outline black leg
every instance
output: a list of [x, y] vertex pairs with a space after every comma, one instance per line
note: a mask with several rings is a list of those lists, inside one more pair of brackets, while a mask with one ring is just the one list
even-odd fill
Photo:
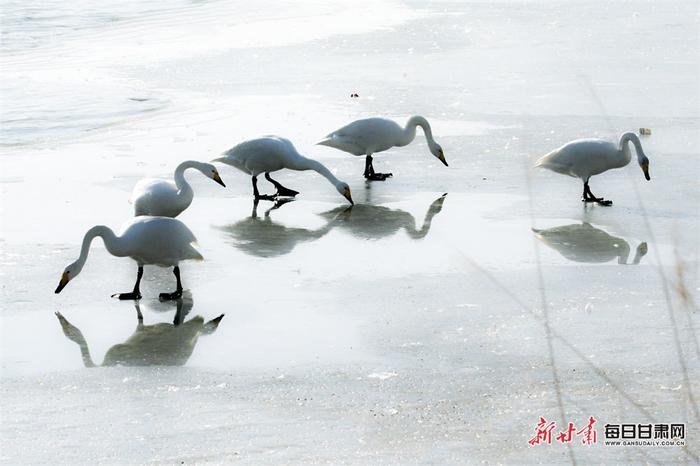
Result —
[[137, 279], [132, 292], [128, 293], [117, 293], [112, 295], [111, 297], [115, 298], [115, 297], [121, 300], [136, 300], [141, 299], [140, 288], [140, 282], [142, 278], [143, 272], [143, 267], [139, 265], [137, 273]]
[[284, 196], [293, 197], [300, 193], [285, 187], [276, 181], [271, 178], [269, 172], [265, 172], [265, 178], [274, 185], [277, 190], [276, 196]]
[[174, 266], [173, 272], [176, 278], [176, 291], [172, 293], [161, 293], [159, 296], [160, 301], [173, 300], [181, 298], [183, 289], [181, 283], [179, 266]]
[[253, 176], [252, 179], [253, 188], [254, 194], [254, 198], [257, 200], [272, 200], [276, 199], [274, 195], [261, 195], [258, 190], [257, 183], [257, 176]]
[[366, 158], [365, 170], [364, 177], [369, 181], [383, 181], [387, 178], [393, 176], [392, 173], [375, 173], [373, 166], [373, 159], [371, 155], [367, 155]]
[[584, 202], [595, 202], [603, 206], [608, 206], [612, 205], [612, 200], [606, 200], [601, 197], [599, 198], [594, 195], [590, 189], [588, 182], [584, 182], [584, 198], [581, 200]]

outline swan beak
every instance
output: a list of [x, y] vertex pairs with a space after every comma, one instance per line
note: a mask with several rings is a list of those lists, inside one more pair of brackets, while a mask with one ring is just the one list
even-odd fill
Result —
[[224, 187], [226, 187], [226, 186], [222, 180], [218, 172], [215, 172], [213, 176], [213, 180], [217, 182], [219, 184]]
[[642, 169], [646, 180], [649, 181], [651, 180], [649, 173], [649, 168], [648, 163], [646, 163], [642, 165]]
[[354, 202], [351, 195], [350, 189], [347, 189], [343, 194], [345, 198], [349, 201], [351, 205], [354, 205]]
[[445, 159], [444, 154], [440, 154], [438, 157], [438, 158], [445, 166], [449, 166]]
[[58, 286], [55, 291], [56, 294], [60, 293], [64, 287], [68, 284], [69, 280], [70, 280], [68, 272], [64, 272], [62, 275], [61, 279]]

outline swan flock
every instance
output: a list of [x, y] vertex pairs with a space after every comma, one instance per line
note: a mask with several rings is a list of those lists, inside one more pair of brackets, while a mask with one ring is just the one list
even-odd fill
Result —
[[[189, 168], [226, 187], [214, 164], [189, 160], [180, 163], [175, 170], [173, 180], [145, 179], [138, 182], [133, 190], [131, 198], [134, 208], [134, 218], [124, 223], [118, 234], [105, 225], [91, 227], [84, 235], [78, 259], [65, 267], [55, 293], [60, 293], [68, 283], [80, 274], [87, 260], [92, 241], [97, 237], [101, 238], [108, 252], [115, 257], [129, 257], [137, 264], [137, 277], [132, 291], [111, 295], [122, 300], [137, 300], [141, 298], [140, 285], [145, 265], [173, 268], [177, 288], [171, 292], [164, 292], [159, 295], [160, 300], [180, 299], [183, 291], [179, 263], [188, 260], [199, 260], [203, 258], [196, 246], [196, 237], [184, 223], [176, 218], [191, 205], [195, 193], [185, 178], [185, 173]], [[281, 170], [312, 171], [326, 179], [347, 202], [354, 205], [350, 187], [322, 163], [299, 153], [290, 140], [272, 135], [243, 141], [211, 161], [231, 166], [251, 177], [254, 200], [283, 200], [295, 197], [299, 192], [284, 186], [270, 176]], [[632, 145], [636, 153], [637, 161], [646, 179], [650, 180], [649, 161], [636, 134], [628, 132], [622, 135], [617, 143], [596, 139], [581, 139], [572, 141], [541, 157], [534, 165], [557, 173], [581, 179], [583, 183], [583, 202], [609, 206], [612, 201], [593, 195], [589, 185], [590, 178], [609, 170], [624, 167], [632, 160]], [[368, 182], [385, 180], [393, 174], [376, 172], [373, 165], [373, 156], [392, 148], [406, 146], [415, 139], [418, 126], [424, 132], [429, 152], [443, 164], [448, 166], [443, 149], [434, 139], [431, 125], [423, 116], [411, 116], [403, 127], [391, 120], [383, 118], [368, 118], [357, 120], [330, 133], [318, 143], [353, 155], [365, 157], [364, 177]], [[261, 173], [276, 190], [271, 194], [260, 194], [258, 186], [258, 177]]]

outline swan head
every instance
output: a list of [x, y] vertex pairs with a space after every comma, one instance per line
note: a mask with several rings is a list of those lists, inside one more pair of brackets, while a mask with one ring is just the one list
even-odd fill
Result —
[[215, 166], [209, 163], [198, 163], [197, 169], [201, 172], [206, 176], [219, 184], [224, 187], [226, 186], [222, 180]]
[[76, 261], [65, 268], [62, 274], [58, 285], [55, 291], [56, 294], [60, 293], [70, 280], [74, 278], [79, 274], [82, 269], [82, 264]]
[[649, 159], [643, 154], [639, 157], [638, 162], [644, 174], [646, 180], [648, 181], [651, 179], [649, 173]]
[[351, 195], [351, 191], [349, 186], [347, 183], [343, 182], [339, 182], [336, 186], [336, 188], [340, 194], [346, 198], [353, 206], [354, 202]]
[[448, 166], [448, 163], [446, 161], [442, 147], [437, 143], [430, 143], [429, 146], [430, 152], [437, 158], [446, 166]]

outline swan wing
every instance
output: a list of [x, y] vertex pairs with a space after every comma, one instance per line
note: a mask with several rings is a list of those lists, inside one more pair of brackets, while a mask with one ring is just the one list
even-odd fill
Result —
[[178, 189], [174, 182], [158, 179], [145, 179], [137, 183], [132, 193], [131, 201], [134, 205], [135, 215], [151, 215], [176, 216], [183, 210], [178, 197]]
[[325, 139], [317, 144], [325, 145], [358, 155], [364, 155], [368, 153], [380, 152], [396, 145], [400, 140], [403, 130], [398, 124], [391, 120], [376, 117], [358, 120], [351, 123], [327, 135]]
[[601, 173], [612, 168], [617, 168], [620, 163], [620, 156], [616, 145], [607, 141], [596, 139], [581, 139], [569, 143], [543, 156], [536, 162], [535, 167], [542, 167], [558, 173], [581, 178], [586, 180], [591, 176]]
[[231, 149], [224, 153], [224, 157], [219, 160], [235, 167], [244, 172], [255, 176], [261, 172], [276, 171], [291, 165], [295, 159], [300, 157], [293, 145], [288, 139], [276, 136], [263, 136], [263, 137], [247, 140], [240, 143]]
[[175, 266], [181, 261], [190, 259], [199, 260], [203, 258], [195, 246], [197, 239], [184, 223], [176, 219], [167, 217], [141, 216], [133, 219], [124, 225], [120, 234], [120, 243], [126, 254], [138, 262], [144, 264], [151, 264], [165, 266]]

